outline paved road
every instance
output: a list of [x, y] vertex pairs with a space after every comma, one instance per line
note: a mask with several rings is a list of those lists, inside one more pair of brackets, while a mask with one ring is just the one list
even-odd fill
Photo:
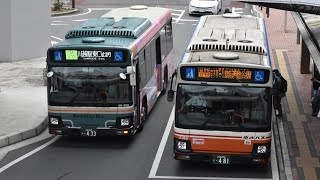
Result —
[[[123, 180], [164, 179], [215, 179], [219, 178], [226, 179], [230, 178], [277, 179], [274, 163], [265, 170], [249, 166], [212, 166], [208, 164], [200, 163], [185, 163], [173, 160], [172, 147], [173, 141], [170, 115], [174, 104], [166, 101], [166, 97], [161, 97], [151, 113], [147, 121], [143, 132], [138, 134], [133, 138], [89, 138], [67, 137], [52, 137], [26, 147], [18, 149], [7, 154], [0, 163], [0, 179], [8, 180], [13, 179], [53, 180], [62, 179], [102, 179]], [[178, 64], [194, 30], [198, 17], [190, 17], [187, 13], [187, 6], [170, 5], [165, 7], [171, 8], [174, 16], [174, 59]], [[94, 0], [94, 2], [99, 5], [88, 9], [88, 5], [83, 0], [82, 13], [65, 17], [53, 18], [52, 25], [52, 30], [53, 34], [52, 39], [53, 43], [61, 41], [68, 30], [74, 26], [89, 18], [98, 17], [107, 12], [110, 6], [98, 4], [105, 1]], [[16, 158], [22, 159], [15, 164], [11, 166]], [[28, 155], [24, 160], [21, 156], [31, 151]]]

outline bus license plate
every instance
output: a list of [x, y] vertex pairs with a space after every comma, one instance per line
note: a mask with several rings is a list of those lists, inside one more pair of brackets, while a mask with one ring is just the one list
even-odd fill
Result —
[[95, 129], [83, 129], [82, 134], [81, 132], [82, 136], [89, 136], [93, 137], [97, 135], [97, 134]]
[[230, 156], [222, 155], [213, 155], [212, 158], [212, 164], [230, 164]]

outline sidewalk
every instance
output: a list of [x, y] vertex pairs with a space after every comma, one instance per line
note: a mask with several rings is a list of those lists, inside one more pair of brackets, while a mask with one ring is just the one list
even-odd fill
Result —
[[47, 103], [46, 86], [43, 85], [42, 71], [45, 66], [45, 58], [38, 58], [40, 59], [27, 60], [10, 63], [0, 63], [0, 140], [0, 148], [7, 145], [12, 144], [37, 135], [41, 133], [46, 128], [47, 122], [46, 118], [47, 116]]
[[283, 118], [279, 118], [278, 121], [282, 121], [284, 128], [285, 136], [287, 147], [281, 147], [282, 149], [287, 149], [290, 162], [283, 162], [287, 164], [291, 164], [292, 176], [293, 179], [305, 180], [313, 180], [320, 179], [320, 165], [319, 161], [320, 153], [320, 119], [311, 116], [312, 109], [310, 105], [311, 81], [311, 74], [300, 74], [300, 62], [301, 44], [297, 44], [297, 27], [290, 12], [288, 12], [288, 16], [287, 33], [284, 33], [285, 12], [280, 10], [270, 9], [270, 18], [265, 17], [273, 66], [273, 68], [279, 69], [283, 76], [288, 82], [288, 90], [286, 96], [282, 101], [284, 112]]

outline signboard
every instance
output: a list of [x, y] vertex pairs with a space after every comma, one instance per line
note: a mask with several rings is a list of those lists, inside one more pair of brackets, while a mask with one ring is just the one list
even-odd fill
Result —
[[48, 57], [49, 61], [55, 63], [77, 63], [81, 62], [84, 63], [88, 62], [101, 63], [127, 63], [128, 57], [128, 51], [123, 50], [107, 49], [96, 49], [92, 50], [88, 49], [75, 49], [72, 48], [68, 49], [53, 49], [49, 50]]
[[215, 67], [203, 66], [195, 67], [197, 66], [186, 67], [184, 66], [180, 68], [181, 79], [189, 81], [201, 81], [218, 82], [222, 82], [245, 83], [267, 83], [269, 80], [270, 71], [268, 70], [251, 68], [229, 67]]

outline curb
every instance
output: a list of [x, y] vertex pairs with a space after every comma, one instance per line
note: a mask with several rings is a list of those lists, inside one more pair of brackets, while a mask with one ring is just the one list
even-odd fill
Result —
[[76, 9], [69, 8], [65, 8], [69, 10], [69, 11], [58, 13], [53, 13], [52, 12], [51, 17], [60, 16], [72, 14], [74, 14], [80, 11], [80, 9], [74, 8]]
[[47, 118], [45, 118], [42, 123], [35, 127], [30, 129], [26, 129], [16, 132], [8, 134], [9, 135], [0, 136], [0, 148], [16, 143], [22, 141], [36, 136], [42, 133], [46, 128], [48, 124]]

